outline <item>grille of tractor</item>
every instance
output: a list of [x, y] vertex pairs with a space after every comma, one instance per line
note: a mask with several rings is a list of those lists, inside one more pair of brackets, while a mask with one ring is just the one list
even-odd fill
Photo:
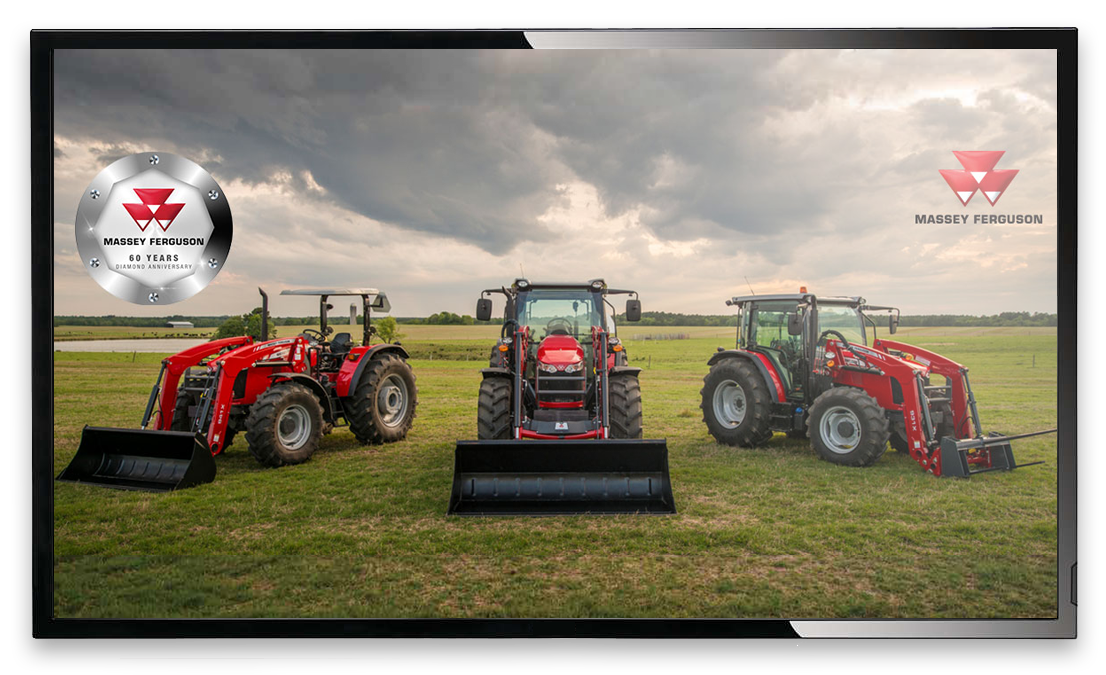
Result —
[[586, 374], [543, 373], [539, 370], [536, 379], [535, 391], [539, 407], [551, 404], [563, 406], [582, 407], [586, 396]]
[[590, 413], [582, 408], [542, 408], [534, 411], [532, 417], [535, 421], [552, 422], [573, 422], [588, 421], [591, 417]]

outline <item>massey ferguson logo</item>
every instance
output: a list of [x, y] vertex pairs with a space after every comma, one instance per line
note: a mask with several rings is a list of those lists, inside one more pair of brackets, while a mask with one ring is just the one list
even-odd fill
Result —
[[952, 151], [963, 167], [963, 170], [941, 169], [940, 173], [965, 207], [978, 190], [993, 207], [1019, 171], [1017, 170], [994, 170], [1005, 151]]
[[225, 265], [233, 234], [233, 225], [227, 197], [212, 176], [194, 161], [168, 153], [142, 152], [118, 159], [100, 171], [80, 196], [75, 222], [75, 237], [80, 258], [88, 274], [108, 292], [125, 301], [146, 305], [168, 305], [191, 297], [207, 286]]
[[142, 232], [145, 232], [151, 221], [155, 221], [164, 233], [184, 208], [184, 203], [166, 203], [174, 190], [170, 188], [135, 188], [134, 191], [141, 203], [124, 203], [123, 206]]

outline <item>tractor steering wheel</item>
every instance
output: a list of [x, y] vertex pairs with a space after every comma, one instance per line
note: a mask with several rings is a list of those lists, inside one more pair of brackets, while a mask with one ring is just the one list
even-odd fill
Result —
[[[565, 319], [560, 317], [558, 317], [551, 320], [547, 325], [546, 330], [546, 334], [549, 335], [561, 334], [566, 335], [570, 334], [573, 325]], [[554, 328], [555, 325], [559, 327]]]
[[827, 330], [822, 332], [817, 341], [816, 344], [821, 344], [826, 337], [826, 336], [831, 335], [839, 339], [847, 350], [850, 346], [850, 345], [846, 338], [839, 332], [835, 330]]
[[793, 345], [790, 341], [784, 340], [774, 339], [769, 343], [771, 348], [780, 350], [788, 359], [794, 359], [795, 355], [795, 350]]
[[326, 336], [321, 331], [309, 328], [306, 328], [301, 331], [301, 333], [310, 337], [316, 335], [319, 337], [313, 341], [321, 343], [326, 342]]

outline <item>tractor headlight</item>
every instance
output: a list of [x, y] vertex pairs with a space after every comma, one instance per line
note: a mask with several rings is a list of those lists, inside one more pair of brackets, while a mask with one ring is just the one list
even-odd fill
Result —
[[575, 373], [583, 370], [584, 366], [583, 361], [565, 366], [564, 371], [566, 373]]
[[550, 373], [557, 373], [557, 366], [550, 364], [539, 363], [537, 367], [540, 371]]

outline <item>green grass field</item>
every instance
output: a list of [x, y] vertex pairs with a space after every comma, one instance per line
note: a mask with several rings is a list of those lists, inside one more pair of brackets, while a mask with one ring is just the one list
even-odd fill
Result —
[[[249, 455], [241, 435], [220, 459], [215, 483], [172, 494], [148, 494], [55, 483], [55, 610], [59, 617], [654, 617], [1053, 617], [1056, 597], [1056, 468], [1054, 435], [1016, 442], [1018, 461], [1046, 460], [1044, 465], [961, 480], [928, 477], [909, 457], [890, 450], [871, 469], [844, 468], [820, 461], [804, 442], [778, 436], [765, 448], [750, 450], [719, 446], [707, 433], [698, 407], [705, 362], [718, 345], [732, 345], [733, 329], [623, 327], [622, 338], [652, 333], [689, 333], [690, 340], [626, 340], [632, 364], [642, 367], [646, 438], [667, 438], [678, 515], [663, 517], [446, 518], [454, 440], [474, 438], [479, 361], [486, 357], [495, 328], [403, 326], [419, 386], [418, 418], [406, 442], [362, 448], [345, 429], [327, 436], [312, 461], [299, 466], [264, 470]], [[1056, 329], [904, 329], [895, 337], [944, 354], [969, 366], [986, 429], [1014, 433], [1054, 427], [1056, 422]], [[137, 427], [161, 355], [55, 352], [55, 474], [69, 464], [84, 424]]]

